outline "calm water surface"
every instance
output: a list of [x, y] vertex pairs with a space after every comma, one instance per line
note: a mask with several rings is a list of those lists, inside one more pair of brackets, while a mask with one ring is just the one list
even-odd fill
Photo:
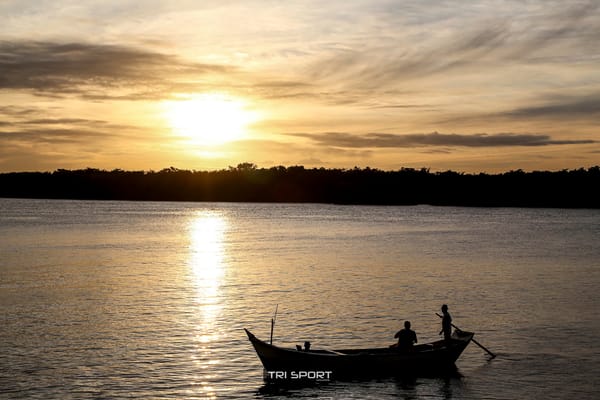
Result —
[[[357, 206], [59, 201], [0, 199], [0, 397], [5, 398], [298, 398], [515, 399], [519, 398], [596, 399], [600, 390], [600, 300], [600, 210], [409, 207], [361, 207]], [[458, 362], [461, 378], [384, 379], [361, 382], [333, 382], [314, 387], [285, 389], [264, 387], [262, 368], [242, 329], [248, 327], [259, 337], [268, 338], [273, 311], [279, 304], [274, 342], [290, 347], [309, 339], [317, 348], [388, 346], [405, 319], [410, 319], [421, 343], [438, 338], [439, 320], [435, 315], [442, 303], [448, 303], [456, 325], [476, 332], [478, 341], [500, 355], [490, 362], [483, 351], [472, 343]]]

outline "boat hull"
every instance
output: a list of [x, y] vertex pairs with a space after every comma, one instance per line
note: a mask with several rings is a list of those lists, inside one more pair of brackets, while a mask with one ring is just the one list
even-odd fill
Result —
[[308, 351], [282, 348], [265, 342], [257, 338], [249, 331], [245, 330], [255, 350], [265, 369], [265, 379], [269, 380], [286, 379], [304, 379], [327, 380], [347, 378], [377, 376], [422, 375], [427, 375], [455, 371], [455, 363], [475, 334], [468, 332], [455, 332], [451, 342], [439, 341], [427, 344], [415, 346], [409, 351], [402, 351], [392, 348], [354, 349], [327, 351], [329, 350], [312, 350]]

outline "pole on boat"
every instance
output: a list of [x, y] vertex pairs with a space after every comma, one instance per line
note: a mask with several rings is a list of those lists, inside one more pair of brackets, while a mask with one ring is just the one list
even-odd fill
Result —
[[[494, 358], [497, 356], [488, 349], [473, 338], [471, 340], [477, 345], [485, 351], [492, 357], [490, 358]], [[460, 332], [462, 332], [462, 330], [452, 323], [450, 325]], [[443, 318], [443, 316], [438, 313], [436, 313], [437, 316], [441, 318]]]
[[270, 344], [272, 344], [273, 337], [273, 333], [276, 317], [278, 308], [278, 304], [277, 303], [274, 315], [272, 319], [271, 318], [271, 323], [270, 340]]

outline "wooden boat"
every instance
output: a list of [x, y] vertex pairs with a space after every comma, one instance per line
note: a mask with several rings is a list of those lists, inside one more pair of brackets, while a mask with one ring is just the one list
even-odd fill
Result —
[[452, 334], [452, 340], [448, 342], [441, 340], [425, 344], [416, 345], [408, 350], [401, 350], [389, 347], [380, 348], [328, 350], [310, 349], [306, 350], [299, 346], [294, 349], [279, 347], [268, 343], [259, 339], [248, 330], [244, 329], [265, 369], [265, 380], [298, 380], [303, 379], [326, 380], [349, 378], [375, 376], [427, 375], [456, 371], [455, 363], [464, 350], [473, 339], [474, 333], [457, 330]]

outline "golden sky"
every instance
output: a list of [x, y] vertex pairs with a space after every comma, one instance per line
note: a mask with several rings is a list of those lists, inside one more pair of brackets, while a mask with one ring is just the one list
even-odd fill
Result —
[[212, 170], [252, 161], [260, 167], [299, 165], [332, 168], [370, 167], [390, 170], [407, 167], [468, 172], [489, 172], [570, 169], [600, 165], [600, 1], [505, 0], [443, 1], [361, 1], [224, 1], [120, 1], [15, 1], [0, 1], [0, 172], [86, 168], [156, 170], [171, 166], [184, 169]]

